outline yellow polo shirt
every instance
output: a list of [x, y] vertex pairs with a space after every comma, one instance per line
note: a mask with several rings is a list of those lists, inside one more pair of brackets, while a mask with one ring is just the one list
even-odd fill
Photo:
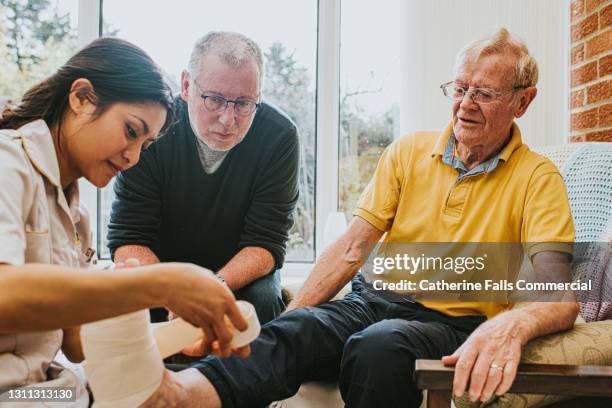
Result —
[[[418, 132], [397, 139], [383, 152], [373, 177], [360, 198], [354, 215], [362, 218], [381, 231], [387, 232], [383, 243], [405, 244], [423, 242], [450, 242], [524, 243], [530, 257], [539, 251], [550, 250], [569, 252], [575, 235], [566, 189], [559, 171], [551, 161], [531, 151], [523, 144], [518, 126], [513, 124], [511, 138], [500, 154], [498, 166], [494, 170], [458, 180], [459, 171], [443, 162], [442, 157], [452, 132], [452, 123], [442, 133], [430, 132]], [[425, 306], [452, 316], [485, 315], [489, 318], [511, 306], [506, 302], [443, 302], [421, 301]]]

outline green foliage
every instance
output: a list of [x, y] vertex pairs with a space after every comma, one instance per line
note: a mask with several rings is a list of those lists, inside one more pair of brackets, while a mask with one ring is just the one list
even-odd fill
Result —
[[291, 260], [312, 261], [314, 256], [313, 248], [314, 236], [315, 140], [315, 92], [310, 86], [310, 77], [306, 68], [298, 66], [297, 62], [281, 43], [273, 43], [264, 54], [266, 64], [263, 94], [265, 100], [281, 108], [296, 124], [300, 137], [300, 169], [299, 182], [300, 198], [296, 208], [295, 223], [290, 233], [290, 239], [288, 244]]
[[350, 99], [345, 96], [341, 108], [340, 123], [339, 170], [339, 211], [343, 211], [350, 217], [356, 206], [359, 197], [374, 173], [378, 160], [384, 149], [393, 139], [394, 127], [393, 114], [391, 109], [381, 115], [371, 115], [360, 106], [357, 98]]
[[[280, 43], [274, 43], [264, 54], [266, 62], [266, 72], [264, 86], [264, 98], [280, 107], [296, 122], [300, 133], [301, 150], [300, 199], [297, 206], [296, 223], [290, 233], [289, 249], [292, 260], [313, 260], [314, 226], [315, 172], [315, 91], [311, 86], [311, 79], [306, 68], [299, 65], [292, 54]], [[341, 96], [340, 114], [339, 209], [350, 216], [354, 209], [359, 196], [371, 178], [383, 149], [393, 140], [393, 117], [391, 109], [382, 115], [371, 115], [360, 106], [359, 101], [364, 94], [377, 93], [381, 90], [344, 92]]]
[[71, 28], [69, 15], [59, 15], [49, 0], [0, 0], [0, 63], [3, 68], [0, 72], [0, 96], [8, 96], [16, 102], [29, 87], [48, 76], [72, 54], [76, 47], [76, 35]]

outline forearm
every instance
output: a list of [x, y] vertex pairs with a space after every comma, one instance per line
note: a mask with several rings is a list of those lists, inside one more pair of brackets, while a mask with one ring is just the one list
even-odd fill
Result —
[[38, 331], [72, 327], [85, 323], [156, 306], [164, 306], [168, 280], [164, 270], [171, 267], [152, 266], [114, 271], [109, 270], [97, 271], [88, 271], [41, 264], [29, 264], [19, 267], [4, 265], [0, 267], [0, 332]]
[[258, 247], [245, 247], [240, 251], [218, 272], [223, 278], [230, 289], [234, 291], [246, 286], [252, 282], [268, 274], [273, 270], [275, 263], [273, 256], [268, 250]]
[[515, 305], [513, 309], [500, 315], [499, 317], [504, 316], [516, 326], [517, 334], [520, 339], [523, 346], [531, 340], [538, 337], [572, 328], [579, 311], [579, 305], [574, 301], [567, 301], [563, 302], [536, 302], [522, 303]]
[[308, 306], [314, 306], [329, 300], [342, 289], [357, 272], [368, 256], [370, 252], [383, 233], [359, 217], [355, 217], [346, 232], [325, 250], [318, 260], [303, 286], [288, 307], [287, 310]]
[[161, 262], [160, 261], [156, 254], [148, 247], [143, 245], [125, 245], [116, 249], [114, 256], [115, 262], [123, 262], [130, 258], [134, 258], [139, 260], [140, 265], [146, 265], [153, 264]]
[[362, 264], [358, 256], [352, 256], [350, 250], [347, 251], [342, 243], [336, 242], [323, 253], [305, 282], [287, 308], [287, 311], [308, 306], [315, 306], [329, 300], [342, 289], [358, 271]]
[[[520, 326], [521, 338], [523, 346], [533, 338], [571, 328], [579, 311], [579, 306], [572, 291], [551, 294], [548, 301], [529, 302], [517, 303], [508, 313]], [[563, 252], [549, 251], [542, 251], [532, 256], [532, 261], [535, 275], [539, 281], [559, 281], [566, 282], [571, 280], [571, 267], [569, 255]]]

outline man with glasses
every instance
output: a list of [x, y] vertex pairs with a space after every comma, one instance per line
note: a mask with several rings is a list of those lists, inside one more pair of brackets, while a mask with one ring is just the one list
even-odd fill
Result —
[[[136, 257], [142, 264], [161, 262], [191, 262], [210, 269], [232, 289], [236, 297], [251, 302], [255, 307], [260, 321], [265, 322], [277, 316], [285, 306], [281, 296], [279, 269], [283, 266], [289, 230], [293, 222], [293, 213], [298, 197], [298, 164], [299, 150], [297, 129], [293, 122], [276, 108], [261, 101], [263, 62], [261, 50], [255, 42], [243, 35], [231, 32], [210, 32], [196, 42], [188, 66], [181, 76], [181, 94], [177, 101], [176, 122], [166, 135], [144, 152], [138, 165], [120, 174], [114, 186], [116, 198], [113, 204], [108, 233], [108, 245], [116, 262]], [[165, 319], [165, 311], [157, 310], [153, 312], [153, 320]]]
[[[496, 300], [467, 300], [443, 291], [436, 293], [447, 297], [413, 298], [398, 290], [378, 291], [360, 277], [359, 270], [385, 232], [384, 248], [419, 243], [443, 243], [432, 249], [448, 251], [461, 243], [517, 243], [525, 248], [535, 268], [554, 263], [556, 273], [568, 271], [574, 231], [564, 182], [552, 162], [530, 151], [521, 141], [521, 133], [514, 120], [524, 114], [536, 95], [537, 65], [525, 46], [504, 28], [490, 36], [467, 45], [458, 55], [453, 81], [442, 85], [443, 94], [452, 101], [452, 121], [443, 132], [418, 132], [398, 139], [384, 151], [372, 180], [360, 198], [349, 229], [321, 255], [306, 282], [282, 316], [264, 326], [258, 339], [253, 342], [250, 359], [206, 357], [190, 369], [169, 376], [149, 402], [153, 405], [176, 397], [182, 406], [231, 407], [260, 407], [295, 394], [303, 382], [337, 380], [346, 407], [418, 407], [423, 397], [413, 378], [416, 359], [442, 359], [445, 364], [455, 366], [454, 395], [466, 393], [472, 401], [484, 401], [508, 391], [515, 377], [523, 346], [534, 337], [571, 328], [579, 309], [571, 292], [566, 302], [516, 303]], [[342, 300], [328, 302], [352, 277], [353, 290]], [[445, 267], [439, 273], [451, 280], [455, 274]], [[432, 272], [422, 268], [418, 279], [430, 278]], [[459, 277], [470, 280], [474, 276], [467, 273]]]

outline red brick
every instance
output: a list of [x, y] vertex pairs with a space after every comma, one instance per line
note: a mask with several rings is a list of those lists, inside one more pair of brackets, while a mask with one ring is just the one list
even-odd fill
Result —
[[598, 122], [598, 108], [594, 108], [584, 112], [577, 113], [571, 114], [571, 131], [577, 130], [593, 128], [597, 126]]
[[575, 142], [584, 142], [585, 136], [583, 135], [573, 135], [575, 136], [570, 136], [570, 142], [574, 143]]
[[609, 104], [600, 106], [599, 109], [599, 120], [598, 122], [599, 126], [608, 126], [612, 125], [612, 103]]
[[585, 105], [585, 91], [586, 90], [582, 89], [581, 90], [575, 91], [571, 93], [570, 100], [570, 104], [572, 109], [575, 108], [579, 108]]
[[587, 48], [586, 46], [587, 54], [587, 58], [589, 58], [596, 55], [609, 50], [612, 49], [612, 28], [594, 37], [587, 42]]
[[610, 54], [599, 59], [599, 73], [600, 77], [604, 77], [610, 74], [612, 74], [612, 54]]
[[575, 0], [571, 2], [570, 7], [570, 18], [572, 22], [576, 21], [584, 15], [585, 8], [585, 4], [584, 0]]
[[572, 48], [571, 53], [571, 65], [574, 65], [580, 62], [584, 61], [585, 51], [585, 45], [586, 44], [582, 43]]
[[595, 103], [612, 98], [612, 80], [606, 80], [598, 83], [587, 88], [587, 104]]
[[571, 41], [575, 42], [583, 39], [589, 35], [595, 32], [599, 29], [599, 13], [594, 13], [571, 27]]
[[572, 88], [591, 81], [597, 78], [597, 62], [591, 62], [573, 70], [571, 74], [571, 86]]
[[607, 0], [587, 0], [586, 3], [586, 13], [588, 14], [592, 11], [597, 8], [603, 3]]
[[582, 135], [585, 141], [599, 141], [612, 142], [612, 128], [601, 130], [600, 130], [592, 132], [586, 133], [588, 134]]
[[603, 30], [604, 29], [612, 25], [612, 4], [610, 4], [603, 9], [599, 12], [600, 18], [600, 26]]

